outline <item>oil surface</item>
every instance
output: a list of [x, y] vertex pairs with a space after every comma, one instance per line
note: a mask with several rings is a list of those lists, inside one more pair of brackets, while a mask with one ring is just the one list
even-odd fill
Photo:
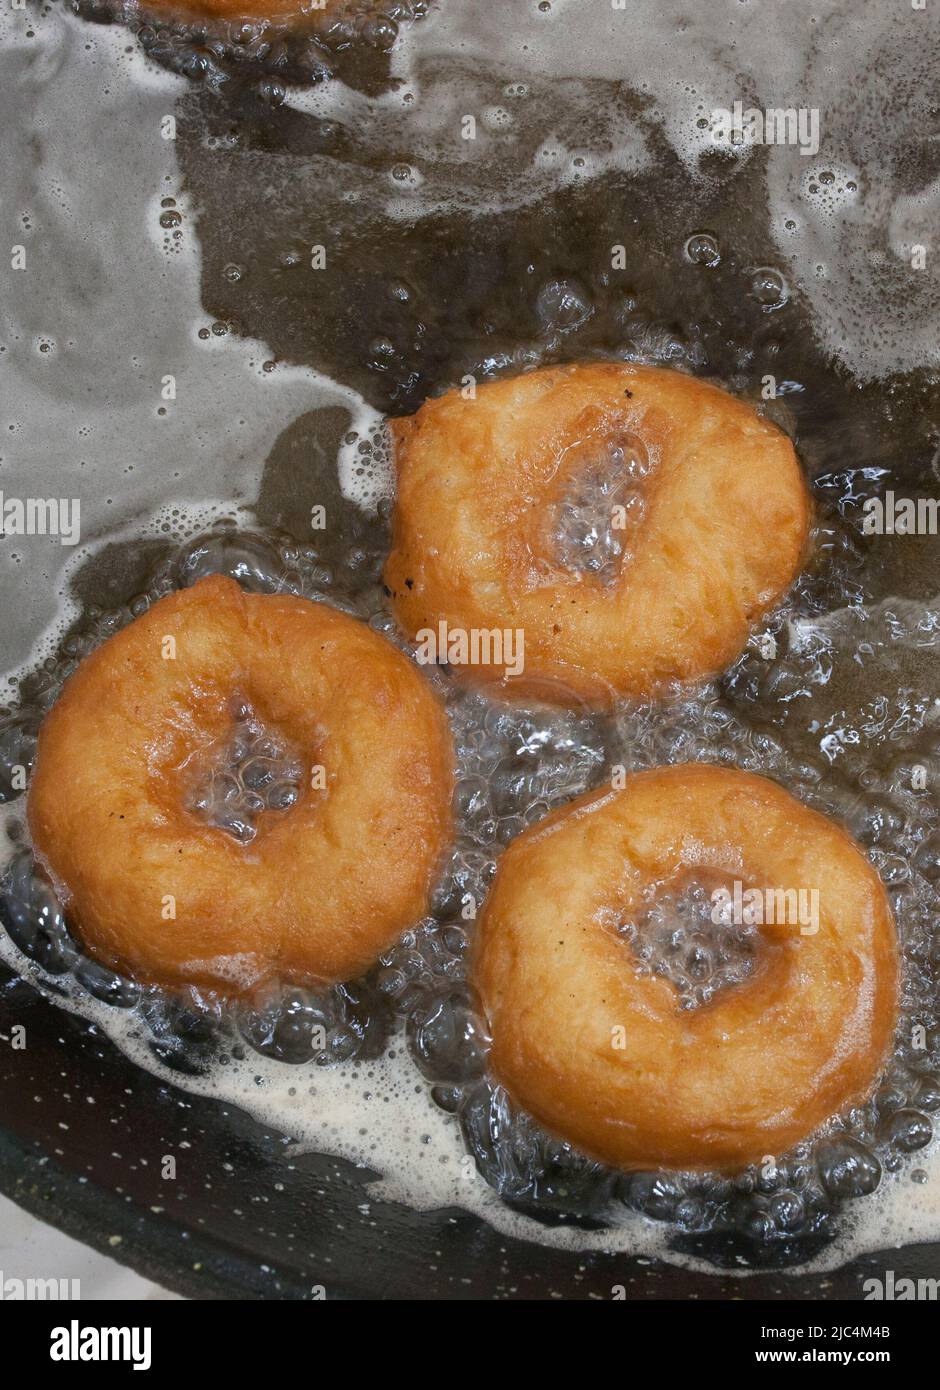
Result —
[[[0, 554], [9, 709], [0, 740], [10, 870], [3, 958], [100, 1024], [135, 1060], [197, 1092], [227, 1096], [310, 1147], [349, 1157], [383, 1174], [377, 1190], [418, 1207], [462, 1203], [504, 1229], [553, 1243], [718, 1259], [730, 1232], [739, 1262], [767, 1250], [784, 1262], [838, 1262], [851, 1252], [940, 1233], [931, 1115], [940, 1105], [935, 885], [940, 877], [937, 537], [861, 534], [862, 507], [871, 495], [936, 496], [939, 441], [936, 109], [928, 82], [938, 22], [929, 12], [732, 2], [686, 13], [679, 5], [506, 4], [496, 27], [483, 0], [441, 6], [398, 38], [385, 88], [340, 80], [282, 91], [219, 80], [200, 87], [144, 60], [129, 33], [46, 8], [0, 17], [0, 98], [9, 242], [25, 249], [25, 270], [11, 275], [1, 340], [0, 481], [6, 496], [79, 497], [83, 542], [71, 550], [51, 535], [5, 536]], [[101, 971], [75, 948], [51, 888], [33, 873], [13, 769], [29, 763], [38, 719], [80, 657], [159, 595], [208, 572], [229, 572], [250, 587], [336, 601], [397, 640], [379, 582], [393, 480], [379, 422], [466, 378], [596, 355], [668, 363], [720, 381], [756, 403], [793, 436], [819, 504], [814, 562], [786, 604], [721, 681], [611, 716], [507, 709], [435, 675], [458, 739], [460, 839], [433, 908], [367, 980], [318, 994], [285, 987], [235, 1010], [207, 997], [172, 1001]], [[486, 1037], [465, 984], [465, 952], [500, 849], [526, 825], [622, 768], [700, 758], [763, 771], [852, 829], [889, 887], [905, 954], [905, 988], [895, 1056], [878, 1096], [793, 1153], [733, 1179], [611, 1174], [544, 1136], [485, 1076]], [[637, 947], [694, 1002], [747, 972], [748, 941], [703, 942], [692, 925], [644, 924]], [[734, 104], [817, 109], [819, 152], [716, 138], [710, 113]], [[599, 522], [603, 477], [550, 520], [563, 561], [602, 573], [622, 558]]]

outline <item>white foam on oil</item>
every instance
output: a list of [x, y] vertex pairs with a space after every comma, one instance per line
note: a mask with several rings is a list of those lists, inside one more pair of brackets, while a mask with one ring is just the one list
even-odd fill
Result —
[[[355, 196], [387, 217], [412, 221], [450, 211], [494, 213], [542, 200], [562, 186], [618, 169], [627, 175], [656, 167], [659, 145], [665, 140], [696, 185], [709, 180], [706, 156], [717, 152], [740, 165], [761, 159], [769, 219], [783, 276], [813, 307], [818, 331], [829, 352], [864, 381], [940, 362], [935, 322], [940, 311], [940, 258], [936, 253], [940, 180], [910, 187], [913, 153], [937, 137], [931, 97], [940, 23], [938, 7], [820, 4], [813, 0], [716, 0], [692, 7], [678, 0], [554, 1], [544, 10], [537, 0], [493, 10], [491, 0], [463, 0], [435, 5], [422, 23], [404, 28], [392, 59], [400, 89], [375, 101], [334, 82], [312, 90], [288, 92], [288, 103], [361, 133], [377, 132], [416, 175], [399, 184], [384, 169], [365, 175]], [[819, 151], [809, 156], [796, 144], [758, 145], [747, 128], [739, 144], [722, 135], [713, 115], [741, 101], [743, 109], [816, 112]], [[342, 167], [324, 158], [317, 177], [342, 178]]]
[[[566, 86], [562, 104], [546, 85], [507, 81], [497, 64], [487, 100], [480, 101], [481, 73], [470, 55], [457, 44], [441, 47], [428, 32], [413, 54], [404, 44], [397, 58], [399, 89], [374, 99], [335, 81], [314, 88], [287, 90], [287, 105], [344, 129], [380, 150], [395, 151], [369, 167], [357, 166], [354, 189], [348, 186], [348, 169], [329, 156], [310, 161], [317, 181], [338, 188], [367, 214], [405, 223], [451, 211], [472, 217], [483, 211], [508, 211], [543, 199], [548, 174], [555, 189], [617, 169], [629, 175], [647, 166], [650, 158], [642, 126], [626, 106], [599, 100], [597, 85], [574, 77]], [[537, 136], [548, 122], [551, 133]], [[487, 55], [500, 62], [501, 52]]]
[[391, 443], [382, 415], [360, 400], [360, 405], [348, 431], [340, 443], [337, 459], [337, 468], [342, 495], [367, 513], [374, 513], [383, 502], [390, 503], [395, 495], [394, 459]]
[[[4, 9], [0, 15], [0, 181], [4, 187], [5, 242], [25, 249], [25, 270], [7, 273], [0, 317], [0, 360], [4, 381], [0, 413], [0, 485], [7, 496], [79, 497], [82, 543], [92, 543], [176, 500], [195, 506], [227, 497], [234, 504], [257, 497], [263, 464], [277, 435], [301, 414], [319, 406], [342, 406], [349, 412], [351, 430], [367, 437], [376, 420], [357, 393], [308, 368], [283, 365], [266, 372], [267, 346], [211, 325], [200, 303], [201, 248], [183, 195], [172, 133], [176, 99], [187, 89], [186, 82], [149, 62], [123, 28], [86, 24], [57, 6], [42, 14]], [[10, 665], [24, 663], [64, 600], [70, 551], [42, 536], [8, 538], [0, 555], [0, 586], [17, 597], [4, 605], [5, 658]], [[347, 496], [371, 506], [384, 489], [348, 466]], [[179, 214], [178, 225], [161, 227], [164, 213]]]

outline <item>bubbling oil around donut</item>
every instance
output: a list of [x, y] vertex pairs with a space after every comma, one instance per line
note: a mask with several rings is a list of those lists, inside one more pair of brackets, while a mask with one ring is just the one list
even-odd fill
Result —
[[650, 463], [644, 443], [636, 436], [616, 433], [577, 447], [578, 457], [564, 497], [546, 509], [545, 525], [549, 534], [552, 557], [560, 568], [591, 575], [602, 584], [612, 585], [619, 579], [636, 543], [646, 507], [641, 483], [650, 471]]
[[268, 728], [248, 703], [236, 697], [232, 709], [233, 727], [226, 736], [197, 750], [188, 758], [181, 771], [188, 786], [187, 806], [189, 810], [207, 823], [222, 829], [241, 843], [249, 843], [258, 835], [260, 817], [266, 812], [287, 812], [299, 801], [305, 778], [304, 761], [299, 751], [277, 730]]
[[[931, 850], [931, 806], [897, 775], [886, 798], [791, 750], [777, 732], [757, 721], [747, 708], [759, 690], [730, 673], [739, 711], [711, 685], [605, 715], [585, 709], [521, 708], [463, 689], [438, 668], [427, 675], [446, 701], [457, 750], [457, 843], [435, 893], [431, 915], [408, 931], [365, 980], [318, 992], [285, 983], [233, 1005], [196, 990], [177, 998], [140, 988], [87, 958], [71, 935], [55, 887], [34, 862], [16, 820], [7, 823], [17, 848], [0, 899], [0, 915], [19, 954], [85, 1008], [97, 1001], [114, 1017], [126, 1014], [149, 1060], [200, 1088], [217, 1086], [220, 1064], [363, 1065], [380, 1056], [400, 1026], [435, 1107], [454, 1123], [483, 1180], [503, 1199], [533, 1214], [573, 1223], [602, 1221], [615, 1231], [625, 1208], [666, 1222], [707, 1251], [710, 1241], [733, 1232], [782, 1259], [804, 1258], [830, 1238], [845, 1199], [869, 1193], [932, 1138], [931, 1112], [940, 1106], [940, 1029], [929, 1026], [923, 1055], [911, 1043], [915, 1022], [935, 1018], [937, 959], [930, 945], [929, 907], [940, 851]], [[503, 848], [523, 828], [620, 770], [700, 758], [769, 773], [814, 807], [845, 820], [889, 885], [908, 953], [903, 1016], [895, 1058], [877, 1095], [771, 1165], [737, 1175], [616, 1174], [546, 1134], [486, 1074], [488, 1039], [467, 977], [474, 921]], [[231, 573], [256, 591], [300, 593], [337, 602], [398, 642], [379, 583], [356, 588], [310, 546], [300, 550], [288, 536], [243, 530], [224, 522], [166, 552], [146, 592], [121, 609], [95, 612], [71, 631], [42, 669], [22, 682], [20, 704], [0, 721], [0, 783], [12, 783], [13, 762], [31, 748], [32, 732], [77, 660], [155, 598], [208, 572]], [[661, 886], [629, 933], [643, 965], [673, 979], [684, 1007], [700, 1007], [747, 976], [754, 960], [748, 929], [705, 928], [710, 886], [704, 881]], [[785, 626], [814, 611], [818, 595], [809, 576], [779, 620]], [[820, 679], [816, 663], [808, 673], [796, 654], [785, 661], [796, 679]], [[268, 733], [253, 725], [240, 751], [247, 756]], [[831, 644], [831, 661], [851, 661], [851, 649]], [[912, 612], [909, 629], [913, 638], [923, 624]], [[742, 657], [742, 670], [757, 659], [754, 648]]]
[[715, 885], [691, 874], [678, 883], [651, 885], [643, 908], [634, 917], [619, 924], [619, 931], [631, 946], [641, 968], [666, 978], [675, 986], [681, 1011], [705, 1006], [725, 990], [746, 981], [754, 971], [759, 943], [757, 928], [746, 923], [736, 924], [730, 914], [715, 908]]

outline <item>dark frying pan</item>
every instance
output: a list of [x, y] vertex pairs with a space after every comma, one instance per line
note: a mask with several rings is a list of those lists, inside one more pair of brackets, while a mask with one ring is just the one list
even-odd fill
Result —
[[[0, 1133], [0, 1183], [6, 1194], [43, 1219], [176, 1291], [195, 1298], [308, 1299], [319, 1286], [329, 1298], [390, 1299], [583, 1299], [610, 1298], [616, 1285], [636, 1299], [861, 1299], [864, 1280], [893, 1269], [896, 1277], [933, 1277], [937, 1253], [931, 1245], [873, 1254], [826, 1274], [805, 1275], [769, 1270], [738, 1276], [697, 1272], [619, 1255], [576, 1254], [507, 1238], [460, 1209], [419, 1213], [370, 1197], [361, 1170], [322, 1155], [290, 1159], [283, 1136], [269, 1133], [235, 1109], [188, 1095], [139, 1070], [88, 1024], [51, 1006], [23, 982], [3, 974], [0, 1036], [16, 1024], [25, 1025], [30, 1044], [24, 1053], [0, 1052], [3, 1127]], [[180, 1159], [175, 1183], [161, 1182], [158, 1159], [172, 1153]], [[715, 1251], [719, 1261], [733, 1261], [734, 1250]], [[97, 1105], [83, 1101], [93, 1091]]]

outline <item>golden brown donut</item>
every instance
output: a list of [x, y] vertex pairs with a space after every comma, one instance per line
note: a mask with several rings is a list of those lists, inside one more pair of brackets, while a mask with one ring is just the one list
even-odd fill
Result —
[[[644, 696], [673, 679], [691, 680], [719, 672], [741, 653], [753, 623], [779, 600], [799, 569], [811, 520], [808, 494], [792, 444], [778, 429], [728, 393], [676, 371], [628, 364], [596, 363], [550, 368], [484, 385], [468, 400], [458, 390], [427, 402], [414, 416], [391, 422], [399, 483], [386, 581], [397, 618], [411, 640], [427, 630], [523, 631], [525, 671], [509, 677], [506, 663], [455, 665], [454, 673], [473, 683], [503, 681], [502, 693], [526, 696], [549, 680], [591, 701]], [[545, 521], [586, 470], [596, 469], [606, 447], [619, 440], [640, 442], [650, 468], [638, 487], [645, 509], [614, 584], [558, 564]]]
[[[344, 613], [298, 597], [247, 594], [231, 579], [215, 576], [163, 599], [81, 662], [41, 727], [27, 815], [35, 849], [64, 890], [71, 919], [94, 956], [147, 982], [202, 985], [233, 993], [266, 977], [331, 982], [359, 974], [426, 910], [431, 884], [451, 830], [452, 748], [445, 714], [414, 666], [383, 638]], [[262, 810], [255, 839], [246, 845], [192, 811], [192, 762], [231, 733], [235, 703], [247, 701], [263, 723], [299, 749], [307, 770], [323, 769], [288, 811]]]
[[[784, 1152], [835, 1112], [869, 1095], [886, 1059], [895, 1025], [898, 996], [898, 953], [892, 917], [881, 880], [845, 831], [761, 776], [692, 763], [632, 775], [623, 790], [585, 795], [517, 838], [504, 853], [482, 915], [474, 974], [492, 1028], [492, 1069], [514, 1098], [549, 1129], [599, 1160], [624, 1169], [664, 1166], [681, 1169], [731, 1168]], [[641, 917], [651, 897], [685, 876], [765, 888], [819, 888], [818, 932], [806, 935], [791, 925], [763, 926], [754, 974], [695, 1010], [678, 1011], [675, 986], [660, 975], [644, 973], [617, 925]]]

